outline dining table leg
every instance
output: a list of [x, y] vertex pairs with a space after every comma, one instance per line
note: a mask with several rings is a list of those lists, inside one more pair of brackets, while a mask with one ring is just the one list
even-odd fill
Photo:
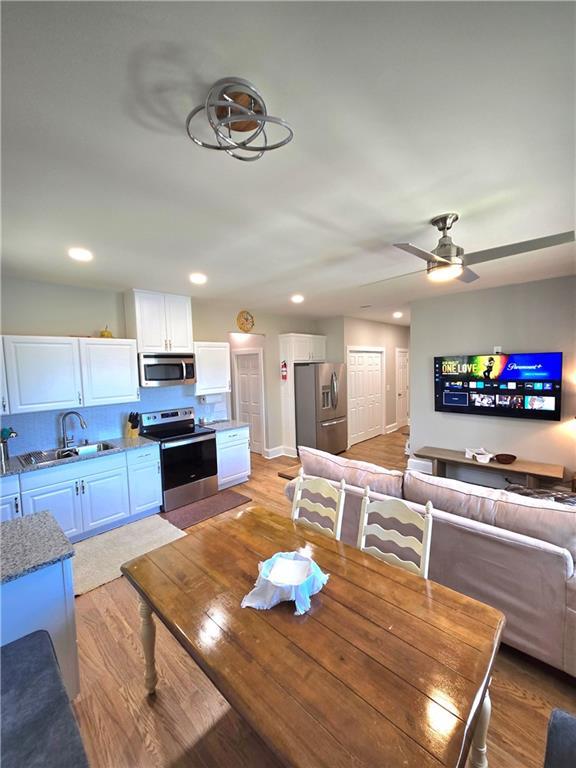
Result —
[[491, 712], [491, 701], [489, 691], [487, 688], [472, 738], [468, 764], [470, 768], [488, 768], [487, 749], [487, 735]]
[[145, 664], [145, 687], [148, 695], [154, 695], [158, 679], [155, 664], [155, 648], [156, 628], [151, 609], [146, 601], [140, 598], [140, 603], [139, 610], [141, 621], [141, 640], [144, 654]]

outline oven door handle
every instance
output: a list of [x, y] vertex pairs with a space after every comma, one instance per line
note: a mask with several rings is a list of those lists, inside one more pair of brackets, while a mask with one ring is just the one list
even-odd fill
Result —
[[171, 441], [161, 443], [161, 449], [165, 450], [168, 449], [179, 447], [209, 440], [215, 440], [215, 435], [211, 434], [197, 437]]

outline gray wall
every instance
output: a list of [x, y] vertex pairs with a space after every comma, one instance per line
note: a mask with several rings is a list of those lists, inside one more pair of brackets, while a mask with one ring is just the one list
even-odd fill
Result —
[[406, 326], [382, 323], [354, 318], [344, 318], [344, 346], [378, 346], [386, 348], [386, 426], [392, 426], [396, 421], [396, 348], [409, 349], [410, 341], [410, 328]]
[[[466, 447], [483, 447], [492, 452], [509, 452], [529, 460], [563, 464], [572, 471], [576, 470], [576, 322], [576, 276], [483, 290], [425, 300], [414, 303], [411, 309], [411, 445], [413, 450], [425, 445], [462, 450]], [[438, 413], [434, 411], [433, 358], [437, 355], [492, 353], [494, 346], [501, 346], [503, 352], [534, 352], [559, 351], [564, 353], [564, 366], [562, 422], [533, 421], [498, 417]]]

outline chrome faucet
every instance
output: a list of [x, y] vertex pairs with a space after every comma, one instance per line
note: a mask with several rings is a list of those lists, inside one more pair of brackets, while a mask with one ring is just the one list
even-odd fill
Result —
[[87, 423], [79, 412], [75, 411], [68, 411], [61, 415], [61, 440], [63, 449], [71, 447], [74, 443], [73, 435], [69, 437], [66, 428], [66, 421], [69, 416], [75, 416], [78, 418], [81, 428], [87, 429]]

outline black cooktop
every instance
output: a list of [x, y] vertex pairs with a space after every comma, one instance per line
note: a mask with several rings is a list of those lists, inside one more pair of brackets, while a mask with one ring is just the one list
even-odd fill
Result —
[[215, 430], [207, 427], [197, 425], [194, 423], [184, 424], [186, 423], [174, 423], [169, 426], [148, 427], [150, 428], [139, 431], [141, 435], [146, 438], [158, 441], [164, 441], [180, 439], [209, 434], [215, 434]]

